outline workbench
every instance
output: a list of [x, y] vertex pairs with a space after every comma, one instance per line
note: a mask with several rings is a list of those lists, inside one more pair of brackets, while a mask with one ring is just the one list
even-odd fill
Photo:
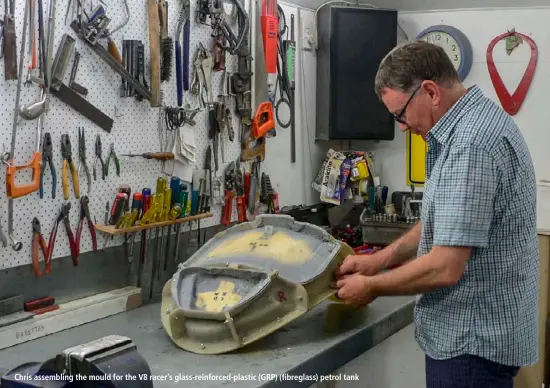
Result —
[[[334, 371], [411, 323], [415, 297], [384, 297], [376, 300], [364, 310], [353, 310], [343, 304], [324, 302], [284, 328], [238, 351], [228, 354], [212, 356], [197, 355], [177, 348], [165, 333], [160, 322], [160, 304], [156, 303], [44, 337], [0, 351], [0, 374], [24, 362], [47, 360], [64, 349], [108, 335], [116, 334], [130, 337], [150, 366], [153, 375], [166, 376], [211, 374], [216, 376], [232, 374], [249, 375], [256, 378], [261, 374], [318, 375], [327, 375]], [[251, 381], [240, 381], [235, 384], [243, 388], [270, 387], [309, 387], [314, 381], [295, 382], [287, 381]], [[227, 385], [227, 381], [155, 381], [155, 388], [176, 387], [216, 387]]]

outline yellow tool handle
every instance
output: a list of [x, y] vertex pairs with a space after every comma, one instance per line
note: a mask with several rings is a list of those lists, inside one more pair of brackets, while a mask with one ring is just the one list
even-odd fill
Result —
[[68, 176], [68, 162], [67, 160], [63, 160], [62, 175], [62, 183], [63, 189], [64, 199], [67, 200], [69, 199], [69, 195]]
[[78, 174], [77, 170], [73, 161], [71, 161], [71, 169], [75, 196], [78, 200], [80, 197], [80, 191]]

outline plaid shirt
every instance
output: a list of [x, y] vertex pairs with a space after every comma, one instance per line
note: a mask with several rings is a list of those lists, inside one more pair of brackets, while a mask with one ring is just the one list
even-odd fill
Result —
[[458, 284], [418, 296], [415, 311], [416, 337], [420, 347], [433, 359], [446, 359], [465, 354], [475, 355], [504, 365], [521, 366], [535, 363], [538, 359], [538, 242], [536, 226], [536, 182], [533, 164], [526, 144], [518, 128], [510, 116], [474, 86], [438, 122], [427, 135], [429, 149], [426, 159], [427, 180], [424, 190], [421, 220], [423, 226], [418, 256], [427, 254], [433, 246], [467, 246], [473, 248], [473, 253]]

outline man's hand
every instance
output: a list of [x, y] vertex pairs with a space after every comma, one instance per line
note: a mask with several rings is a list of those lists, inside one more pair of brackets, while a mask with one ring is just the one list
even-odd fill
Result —
[[377, 274], [384, 269], [382, 251], [366, 255], [353, 255], [347, 256], [341, 265], [336, 270], [336, 278], [338, 279], [344, 276], [358, 273], [367, 276], [372, 276]]
[[337, 297], [346, 303], [358, 307], [363, 307], [369, 304], [375, 300], [376, 296], [373, 294], [369, 284], [369, 277], [361, 275], [356, 273], [356, 274], [344, 276], [335, 283], [337, 289], [338, 287]]

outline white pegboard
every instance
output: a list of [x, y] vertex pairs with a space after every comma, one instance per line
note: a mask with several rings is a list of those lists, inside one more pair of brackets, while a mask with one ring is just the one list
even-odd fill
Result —
[[[159, 108], [151, 108], [147, 101], [139, 102], [132, 98], [119, 98], [119, 87], [122, 79], [81, 41], [64, 21], [68, 2], [57, 0], [54, 56], [64, 32], [76, 39], [76, 49], [82, 54], [76, 80], [89, 90], [87, 100], [115, 121], [110, 135], [52, 95], [50, 110], [44, 117], [43, 132], [51, 132], [54, 149], [53, 157], [57, 175], [56, 199], [51, 198], [51, 177], [48, 166], [45, 173], [44, 200], [36, 193], [14, 200], [14, 234], [23, 244], [21, 251], [15, 252], [9, 245], [5, 248], [0, 246], [0, 269], [30, 264], [31, 258], [32, 219], [37, 216], [42, 226], [42, 233], [47, 239], [64, 202], [61, 179], [62, 163], [60, 144], [62, 133], [70, 134], [74, 161], [78, 164], [78, 127], [83, 126], [86, 131], [87, 161], [91, 172], [95, 157], [94, 147], [96, 134], [101, 134], [104, 161], [109, 150], [109, 144], [113, 143], [121, 165], [121, 177], [116, 177], [113, 161], [106, 180], [92, 181], [92, 190], [89, 194], [91, 217], [99, 223], [103, 223], [106, 201], [112, 202], [120, 184], [129, 184], [134, 192], [148, 186], [154, 191], [157, 177], [162, 174], [162, 166], [160, 162], [138, 158], [119, 157], [122, 153], [138, 153], [161, 150], [158, 134]], [[146, 2], [139, 0], [128, 0], [130, 19], [126, 26], [115, 33], [113, 37], [121, 52], [123, 39], [141, 40], [145, 46], [146, 76], [148, 80], [149, 44]], [[0, 123], [5, 130], [0, 133], [0, 140], [6, 151], [9, 150], [17, 81], [4, 81], [3, 61], [0, 59]], [[34, 148], [36, 120], [19, 122], [15, 158], [17, 164], [29, 163]], [[192, 60], [200, 42], [207, 48], [212, 48], [211, 26], [195, 23], [196, 2], [191, 0], [190, 81], [193, 74]], [[194, 130], [197, 148], [196, 152], [197, 168], [202, 168], [206, 150], [209, 145], [207, 111], [203, 110], [195, 116]], [[220, 162], [217, 176], [223, 176], [224, 167], [232, 160], [237, 160], [240, 152], [238, 118], [233, 113], [234, 142], [230, 142], [224, 133], [225, 163], [221, 162], [221, 151], [218, 156]], [[125, 15], [123, 0], [108, 0], [106, 9], [108, 16], [112, 19], [111, 26], [119, 25]], [[165, 106], [177, 106], [175, 68], [169, 81], [162, 85]], [[63, 225], [59, 225], [53, 258], [71, 255]], [[168, 5], [170, 36], [174, 37], [181, 1], [172, 0]], [[72, 207], [70, 217], [72, 229], [75, 234], [79, 218], [80, 204], [73, 194], [72, 180], [69, 176]], [[39, 99], [39, 89], [35, 86], [27, 88], [22, 86], [20, 104], [33, 102]], [[17, 44], [21, 44], [24, 9], [24, 1], [16, 1]], [[220, 224], [221, 206], [216, 205], [211, 207], [215, 217], [201, 221], [201, 228]], [[215, 100], [221, 89], [222, 72], [214, 72], [212, 77], [213, 95]], [[81, 252], [92, 251], [90, 233], [85, 226], [82, 236]], [[7, 199], [5, 195], [0, 200], [0, 204], [5, 210], [0, 215], [3, 232], [7, 234]], [[184, 92], [184, 105], [188, 103], [194, 108], [198, 107], [198, 98], [189, 92]], [[226, 55], [226, 70], [234, 73], [237, 69], [236, 57]], [[17, 184], [30, 183], [30, 172], [19, 172]], [[86, 176], [81, 171], [80, 186], [82, 196], [87, 193]], [[108, 246], [119, 245], [125, 241], [120, 235], [109, 241]], [[98, 232], [98, 249], [102, 248], [105, 236]], [[0, 184], [5, 186], [5, 172], [0, 177]], [[65, 80], [67, 85], [71, 64], [70, 62]], [[85, 0], [85, 8], [90, 9], [90, 0]], [[188, 230], [189, 226], [184, 226], [181, 231]], [[46, 11], [50, 5], [44, 4]], [[236, 220], [236, 210], [232, 217]], [[190, 226], [196, 228], [196, 222]], [[93, 5], [100, 3], [95, 0]]]

